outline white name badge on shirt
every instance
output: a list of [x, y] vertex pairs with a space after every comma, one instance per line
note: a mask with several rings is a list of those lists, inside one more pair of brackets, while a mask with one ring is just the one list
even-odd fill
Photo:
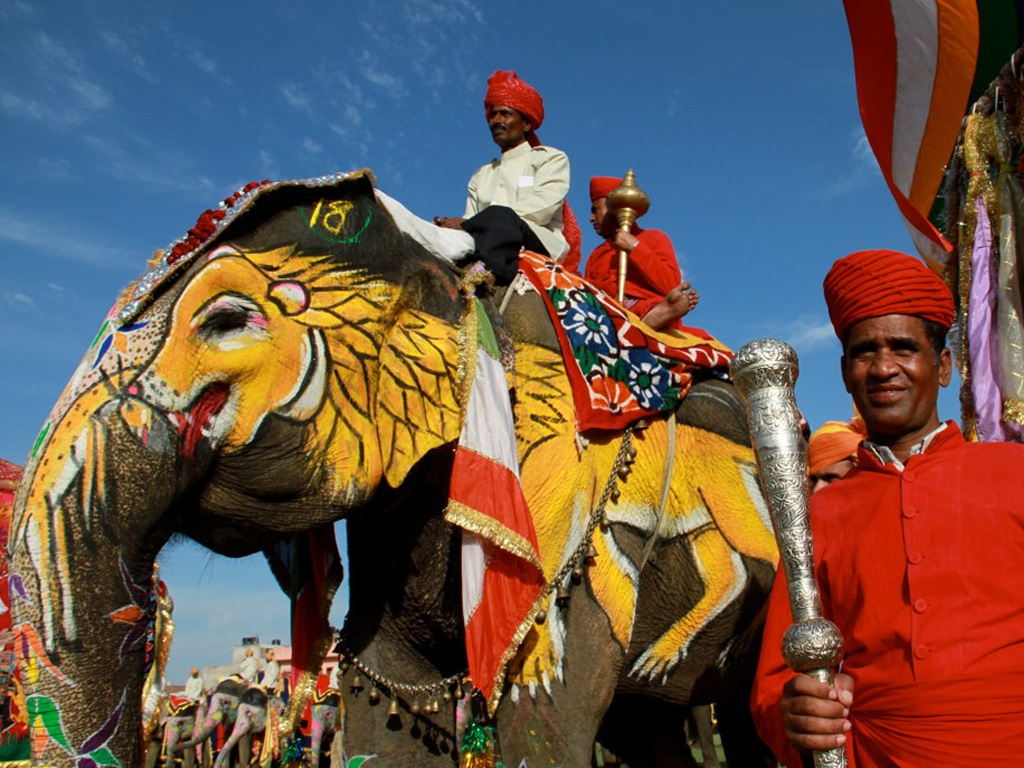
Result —
[[520, 175], [518, 181], [518, 188], [531, 187], [534, 185], [534, 176], [530, 175]]

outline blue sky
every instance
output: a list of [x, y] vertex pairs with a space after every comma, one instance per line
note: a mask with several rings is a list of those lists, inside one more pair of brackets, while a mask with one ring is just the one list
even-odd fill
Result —
[[[38, 430], [119, 291], [143, 271], [147, 257], [191, 227], [198, 214], [250, 180], [299, 178], [370, 166], [383, 189], [422, 216], [461, 215], [468, 176], [497, 153], [484, 124], [482, 104], [487, 76], [496, 69], [514, 69], [544, 94], [547, 117], [538, 135], [569, 154], [574, 179], [569, 199], [584, 227], [584, 253], [598, 244], [589, 226], [588, 178], [634, 170], [653, 203], [643, 225], [666, 230], [703, 301], [690, 319], [733, 346], [768, 335], [792, 343], [801, 356], [800, 405], [812, 425], [851, 414], [838, 374], [838, 352], [821, 295], [821, 281], [832, 260], [853, 250], [878, 247], [913, 249], [864, 138], [857, 109], [849, 39], [840, 0], [736, 0], [723, 4], [652, 0], [629, 7], [612, 1], [487, 3], [476, 0], [365, 0], [359, 3], [176, 3], [1, 0], [0, 14], [0, 351], [1, 456], [22, 464]], [[160, 555], [175, 600], [177, 635], [170, 665], [171, 681], [182, 681], [190, 665], [228, 663], [228, 646], [245, 635], [288, 638], [287, 606], [259, 556], [238, 561], [211, 555], [194, 543], [179, 543]], [[955, 392], [942, 397], [943, 416], [956, 416]]]

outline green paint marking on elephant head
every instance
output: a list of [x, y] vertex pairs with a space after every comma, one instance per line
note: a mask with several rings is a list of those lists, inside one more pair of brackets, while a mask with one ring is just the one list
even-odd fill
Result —
[[344, 764], [346, 768], [358, 768], [370, 760], [374, 759], [378, 755], [358, 755], [360, 756], [355, 756], [347, 760]]
[[50, 431], [52, 425], [48, 422], [43, 427], [37, 437], [33, 445], [30, 455], [30, 459], [34, 459], [40, 448], [46, 440], [46, 438]]

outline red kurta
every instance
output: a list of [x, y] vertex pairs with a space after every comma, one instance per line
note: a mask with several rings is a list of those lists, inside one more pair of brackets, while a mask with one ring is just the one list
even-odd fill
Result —
[[[668, 237], [662, 231], [634, 228], [632, 232], [639, 240], [637, 246], [629, 255], [625, 293], [625, 305], [641, 319], [653, 307], [662, 301], [667, 293], [681, 284], [682, 276], [673, 247]], [[617, 293], [619, 249], [606, 239], [589, 255], [585, 269], [585, 278], [610, 296], [615, 297]], [[681, 329], [681, 323], [677, 321], [668, 327]]]
[[[857, 466], [847, 476], [811, 497], [811, 515], [817, 571], [825, 616], [835, 621], [844, 638], [843, 670], [855, 680], [850, 746], [851, 764], [861, 768], [876, 766], [961, 766], [976, 763], [1019, 764], [1024, 751], [1024, 453], [1022, 444], [968, 444], [952, 421], [921, 454], [910, 457], [902, 474], [894, 465], [882, 466], [873, 453], [861, 447]], [[799, 757], [784, 735], [779, 705], [782, 686], [793, 675], [783, 664], [780, 648], [782, 634], [792, 621], [784, 577], [780, 567], [770, 600], [752, 708], [760, 734], [790, 768], [799, 768]]]

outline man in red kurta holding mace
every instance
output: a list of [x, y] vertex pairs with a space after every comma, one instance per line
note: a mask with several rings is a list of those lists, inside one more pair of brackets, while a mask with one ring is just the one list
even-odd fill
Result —
[[590, 182], [591, 212], [590, 220], [597, 234], [606, 239], [589, 255], [585, 269], [585, 278], [611, 297], [617, 296], [618, 254], [621, 249], [629, 253], [625, 293], [625, 305], [654, 330], [681, 329], [680, 319], [697, 305], [700, 296], [682, 276], [671, 241], [662, 231], [646, 230], [634, 225], [629, 233], [620, 230], [614, 215], [607, 211], [606, 197], [623, 182], [621, 178], [607, 177], [593, 177]]
[[888, 251], [865, 251], [838, 260], [823, 283], [831, 320], [843, 347], [841, 374], [868, 431], [853, 470], [809, 499], [816, 568], [825, 616], [836, 623], [844, 639], [842, 667], [833, 687], [785, 669], [780, 650], [782, 634], [791, 621], [785, 577], [777, 577], [770, 600], [752, 709], [762, 736], [790, 768], [801, 766], [800, 750], [829, 749], [845, 744], [852, 767], [909, 766], [949, 767], [983, 763], [1018, 765], [1024, 752], [1024, 594], [1020, 577], [1024, 556], [1024, 445], [967, 443], [954, 421], [939, 421], [936, 395], [951, 379], [951, 357], [944, 338], [954, 317], [953, 298], [945, 284], [918, 259]]

